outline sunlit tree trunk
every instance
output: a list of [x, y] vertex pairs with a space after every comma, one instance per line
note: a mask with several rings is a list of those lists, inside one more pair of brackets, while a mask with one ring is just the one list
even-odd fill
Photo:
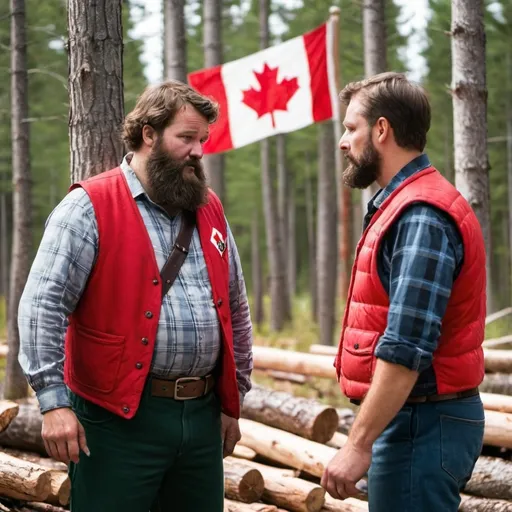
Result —
[[309, 280], [309, 289], [311, 300], [311, 313], [313, 321], [317, 322], [318, 314], [317, 272], [316, 257], [316, 240], [314, 204], [310, 173], [310, 165], [309, 158], [307, 158], [307, 174], [305, 178], [305, 193], [306, 215], [307, 240], [308, 244], [308, 258]]
[[261, 256], [260, 246], [259, 217], [259, 213], [256, 208], [252, 215], [251, 238], [252, 279], [253, 304], [252, 315], [255, 323], [258, 327], [260, 329], [264, 320], [263, 293], [263, 282]]

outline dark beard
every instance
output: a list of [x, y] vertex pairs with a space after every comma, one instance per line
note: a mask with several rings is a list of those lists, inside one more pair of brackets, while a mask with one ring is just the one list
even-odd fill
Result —
[[343, 173], [343, 183], [351, 188], [366, 189], [378, 178], [380, 169], [380, 156], [369, 138], [369, 140], [359, 160], [356, 159], [348, 155], [345, 156], [350, 163], [349, 164]]
[[[194, 211], [207, 202], [208, 189], [205, 174], [200, 160], [194, 158], [183, 161], [173, 159], [163, 148], [161, 137], [156, 143], [147, 160], [146, 171], [152, 199], [167, 210], [185, 210]], [[184, 172], [185, 167], [193, 167], [194, 175], [185, 177]]]

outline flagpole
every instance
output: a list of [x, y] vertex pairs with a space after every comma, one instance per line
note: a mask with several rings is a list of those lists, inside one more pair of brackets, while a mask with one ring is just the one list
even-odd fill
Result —
[[[339, 293], [343, 301], [347, 298], [351, 270], [352, 248], [352, 207], [351, 192], [349, 188], [343, 185], [342, 175], [343, 173], [343, 161], [341, 152], [336, 145], [335, 156], [336, 160], [336, 173], [338, 212], [338, 226], [340, 262], [341, 264], [339, 274]], [[340, 8], [337, 6], [332, 6], [329, 10], [332, 33], [332, 47], [331, 49], [334, 66], [334, 79], [337, 93], [341, 90], [342, 81], [340, 59], [339, 44], [340, 22]], [[339, 111], [338, 119], [333, 119], [335, 137], [337, 146], [342, 133], [342, 123], [345, 113], [345, 107], [339, 100], [337, 103]]]

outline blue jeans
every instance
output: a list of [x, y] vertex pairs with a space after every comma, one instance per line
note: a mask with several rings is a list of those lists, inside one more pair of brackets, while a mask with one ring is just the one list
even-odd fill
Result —
[[457, 512], [460, 502], [460, 492], [469, 479], [482, 448], [484, 428], [484, 411], [479, 395], [472, 397], [447, 401], [422, 403], [404, 406], [374, 444], [371, 465], [368, 476], [369, 512]]

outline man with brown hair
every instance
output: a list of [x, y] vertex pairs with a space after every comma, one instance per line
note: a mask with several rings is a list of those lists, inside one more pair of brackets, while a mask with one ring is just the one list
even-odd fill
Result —
[[339, 351], [335, 363], [342, 390], [354, 403], [362, 405], [346, 444], [328, 464], [321, 483], [333, 497], [343, 499], [357, 493], [356, 484], [368, 471], [369, 508], [371, 512], [408, 512], [457, 511], [460, 501], [459, 492], [470, 477], [483, 442], [484, 415], [478, 389], [484, 374], [483, 343], [486, 299], [485, 248], [479, 223], [467, 201], [432, 167], [424, 150], [430, 122], [430, 106], [424, 91], [401, 74], [385, 73], [348, 85], [339, 96], [347, 107], [340, 147], [350, 164], [344, 174], [345, 184], [364, 189], [376, 180], [381, 189], [369, 202], [362, 236], [358, 245], [343, 322]]
[[119, 167], [77, 184], [51, 214], [20, 303], [19, 324], [21, 339], [20, 362], [38, 398], [43, 416], [42, 436], [49, 455], [70, 465], [72, 512], [223, 511], [223, 457], [231, 453], [240, 438], [238, 423], [242, 398], [249, 389], [252, 366], [252, 331], [246, 291], [237, 249], [218, 197], [207, 187], [201, 160], [210, 125], [217, 117], [217, 105], [182, 83], [171, 81], [146, 88], [124, 123], [123, 139], [130, 151]]

